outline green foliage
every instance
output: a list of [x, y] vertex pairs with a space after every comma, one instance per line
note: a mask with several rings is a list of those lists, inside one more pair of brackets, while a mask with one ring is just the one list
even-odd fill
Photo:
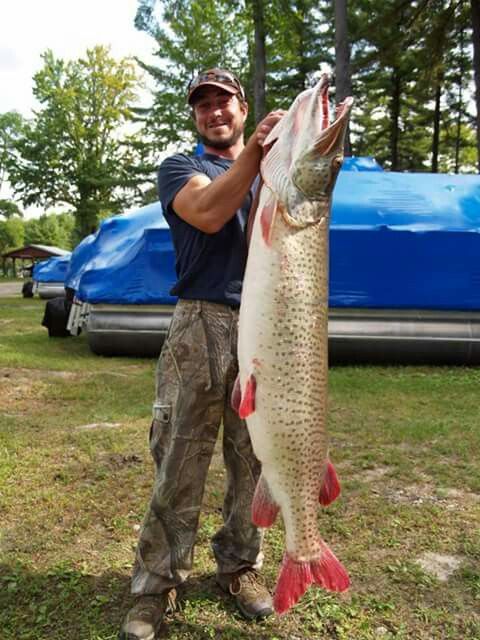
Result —
[[0, 220], [0, 254], [13, 249], [20, 247], [24, 244], [24, 225], [22, 220], [16, 217], [12, 217], [4, 221]]
[[[353, 89], [355, 105], [352, 121], [353, 152], [357, 155], [372, 155], [387, 168], [398, 170], [429, 170], [434, 149], [435, 96], [440, 88], [441, 109], [438, 157], [440, 169], [475, 171], [475, 153], [472, 118], [468, 114], [472, 65], [470, 44], [472, 37], [468, 0], [415, 0], [408, 2], [401, 0], [348, 0], [348, 20]], [[157, 39], [159, 66], [144, 66], [157, 83], [152, 110], [144, 115], [153, 146], [163, 150], [168, 144], [185, 145], [193, 143], [195, 130], [185, 105], [186, 85], [198, 70], [211, 66], [227, 66], [239, 74], [246, 88], [251, 107], [255, 72], [253, 0], [238, 0], [226, 4], [224, 0], [209, 0], [201, 5], [194, 0], [139, 0], [135, 26]], [[309, 85], [312, 74], [320, 70], [323, 62], [334, 68], [335, 37], [333, 3], [329, 0], [262, 0], [266, 31], [267, 69], [266, 87], [268, 108], [286, 107], [300, 91]], [[249, 117], [247, 133], [251, 131], [253, 121]]]
[[[357, 99], [353, 124], [355, 153], [373, 155], [387, 168], [398, 170], [429, 170], [433, 141], [434, 97], [438, 86], [441, 92], [441, 130], [445, 131], [455, 119], [459, 109], [465, 110], [469, 95], [465, 90], [461, 102], [453, 109], [445, 108], [452, 90], [457, 96], [458, 81], [465, 88], [469, 81], [472, 62], [464, 52], [459, 52], [459, 33], [463, 32], [468, 39], [469, 25], [463, 2], [454, 4], [446, 0], [427, 0], [420, 2], [405, 3], [398, 0], [388, 0], [380, 4], [371, 0], [354, 0], [351, 25], [353, 44], [354, 93]], [[440, 155], [453, 157], [452, 146], [448, 146], [443, 134], [440, 145]], [[460, 144], [470, 146], [471, 136], [467, 135]]]
[[110, 55], [108, 49], [98, 46], [87, 51], [86, 57], [70, 62], [55, 58], [51, 50], [43, 54], [44, 67], [34, 76], [34, 93], [41, 106], [34, 119], [24, 125], [22, 134], [15, 144], [21, 162], [8, 164], [9, 178], [16, 193], [26, 205], [35, 204], [47, 206], [63, 204], [72, 207], [75, 212], [78, 233], [82, 237], [92, 231], [104, 211], [111, 214], [141, 198], [141, 187], [147, 168], [140, 162], [139, 133], [130, 133], [133, 116], [132, 108], [139, 85], [132, 62], [125, 59], [116, 62]]
[[23, 217], [23, 213], [17, 204], [13, 201], [4, 199], [0, 199], [0, 216], [2, 216], [6, 219], [10, 219], [14, 216]]
[[11, 111], [0, 115], [0, 190], [5, 179], [8, 165], [15, 161], [16, 155], [14, 149], [14, 144], [22, 129], [23, 123], [23, 117], [17, 112]]
[[74, 243], [74, 235], [75, 219], [73, 214], [64, 213], [62, 214], [45, 214], [36, 219], [32, 219], [25, 221], [24, 225], [25, 229], [25, 244], [41, 244], [58, 247], [66, 249], [71, 249]]
[[333, 28], [325, 30], [326, 23], [324, 11], [317, 0], [270, 0], [267, 4], [267, 27], [268, 31], [267, 52], [268, 73], [267, 90], [268, 108], [287, 108], [298, 93], [310, 86], [312, 74], [318, 72], [323, 64], [333, 65], [334, 61], [332, 52], [333, 42]]

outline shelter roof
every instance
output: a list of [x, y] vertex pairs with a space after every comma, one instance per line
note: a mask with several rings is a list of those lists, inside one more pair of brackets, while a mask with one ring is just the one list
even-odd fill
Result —
[[68, 251], [58, 247], [36, 244], [30, 244], [23, 247], [9, 251], [1, 255], [5, 258], [34, 259], [43, 258], [47, 258], [55, 256], [60, 256], [67, 255]]

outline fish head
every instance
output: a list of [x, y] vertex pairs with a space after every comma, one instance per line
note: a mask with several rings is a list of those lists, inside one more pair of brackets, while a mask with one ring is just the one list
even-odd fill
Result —
[[334, 121], [330, 122], [330, 110], [328, 94], [329, 86], [329, 74], [323, 74], [316, 86], [301, 93], [294, 102], [287, 113], [271, 132], [265, 141], [266, 154], [261, 167], [263, 180], [278, 196], [290, 211], [292, 203], [302, 201], [330, 201], [334, 186], [343, 161], [343, 149], [353, 100], [350, 96], [337, 106]]
[[353, 101], [350, 97], [337, 107], [337, 116], [333, 123], [317, 135], [313, 145], [298, 156], [292, 166], [290, 174], [293, 185], [309, 200], [319, 200], [331, 198], [335, 183], [343, 162], [344, 155], [343, 151], [348, 124], [348, 114]]

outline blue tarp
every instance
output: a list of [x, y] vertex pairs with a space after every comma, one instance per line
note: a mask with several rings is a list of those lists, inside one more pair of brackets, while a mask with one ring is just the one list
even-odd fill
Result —
[[94, 244], [97, 234], [90, 234], [83, 239], [75, 248], [72, 253], [68, 269], [65, 280], [65, 287], [70, 288], [76, 291], [79, 285], [81, 277], [90, 260], [95, 256], [95, 248]]
[[[84, 240], [74, 252], [72, 260], [76, 267], [76, 272], [71, 274], [70, 280], [79, 299], [94, 304], [102, 303], [117, 304], [173, 304], [177, 300], [168, 293], [176, 279], [174, 266], [175, 260], [169, 229], [162, 213], [161, 204], [157, 202], [128, 213], [112, 217], [104, 221], [95, 235]], [[81, 255], [76, 255], [78, 250]]]
[[344, 158], [342, 166], [342, 171], [384, 171], [382, 166], [378, 164], [374, 158], [370, 157], [357, 157], [353, 156]]
[[65, 280], [70, 260], [71, 254], [68, 253], [62, 256], [54, 257], [47, 260], [39, 262], [33, 267], [32, 277], [34, 281], [47, 283], [58, 282], [63, 283]]
[[[480, 177], [437, 174], [418, 174], [385, 172], [370, 158], [352, 158], [338, 178], [333, 200], [330, 240], [330, 307], [445, 309], [458, 310], [480, 310]], [[169, 232], [158, 203], [133, 212], [112, 218], [104, 222], [95, 236], [89, 240], [84, 251], [90, 256], [81, 268], [77, 294], [80, 299], [92, 303], [131, 304], [156, 304], [173, 303], [174, 299], [168, 293], [175, 279], [174, 258]], [[72, 256], [71, 264], [75, 262], [77, 249]]]
[[480, 177], [439, 174], [422, 174], [383, 172], [341, 174], [336, 185], [330, 236], [330, 307], [447, 309], [452, 310], [480, 310]]

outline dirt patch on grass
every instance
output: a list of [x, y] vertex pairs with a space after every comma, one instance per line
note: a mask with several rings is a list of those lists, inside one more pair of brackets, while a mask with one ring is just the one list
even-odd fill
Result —
[[37, 375], [37, 379], [23, 375], [21, 371], [17, 372], [12, 369], [5, 374], [3, 369], [0, 373], [0, 406], [4, 412], [12, 412], [16, 415], [21, 414], [27, 411], [34, 411], [38, 409], [42, 403], [40, 397], [48, 386], [48, 384], [38, 378], [42, 377]]
[[101, 462], [107, 466], [113, 469], [120, 469], [126, 466], [139, 465], [143, 463], [143, 458], [136, 454], [131, 454], [125, 455], [114, 453], [109, 453], [107, 454], [102, 454], [100, 457]]
[[420, 482], [402, 486], [394, 485], [390, 483], [382, 488], [380, 485], [374, 493], [382, 495], [392, 502], [399, 504], [419, 505], [426, 504], [435, 504], [446, 509], [456, 509], [466, 507], [480, 502], [480, 495], [475, 493], [454, 488], [437, 486], [428, 476], [422, 473]]
[[374, 468], [366, 470], [358, 475], [361, 480], [365, 482], [374, 482], [385, 476], [391, 472], [392, 468], [387, 466], [379, 466]]
[[452, 574], [460, 568], [464, 560], [462, 557], [458, 556], [448, 555], [428, 552], [414, 561], [427, 573], [433, 576], [441, 582], [446, 582]]
[[0, 369], [0, 382], [2, 381], [9, 380], [14, 383], [17, 382], [28, 382], [34, 380], [45, 380], [49, 378], [60, 379], [73, 379], [80, 375], [76, 373], [67, 371], [56, 371], [54, 370], [50, 371], [35, 369], [5, 367]]
[[101, 423], [95, 423], [84, 425], [79, 426], [74, 429], [78, 430], [78, 431], [102, 429], [112, 429], [120, 427], [122, 423], [115, 423], [103, 422]]

